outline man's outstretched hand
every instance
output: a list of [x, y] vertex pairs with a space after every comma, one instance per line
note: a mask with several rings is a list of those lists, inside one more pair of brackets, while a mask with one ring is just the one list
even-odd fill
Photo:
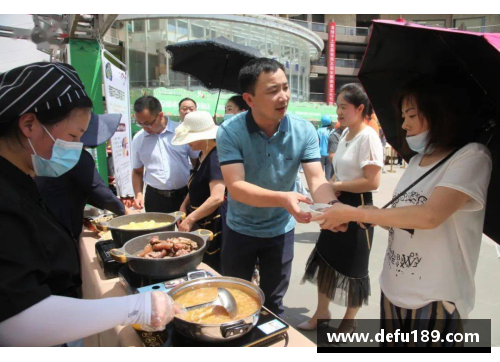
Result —
[[299, 193], [295, 192], [282, 192], [282, 207], [286, 209], [295, 219], [298, 223], [310, 223], [312, 216], [310, 212], [306, 212], [301, 210], [299, 206], [300, 202], [302, 202], [310, 205], [313, 204], [313, 201], [307, 197]]

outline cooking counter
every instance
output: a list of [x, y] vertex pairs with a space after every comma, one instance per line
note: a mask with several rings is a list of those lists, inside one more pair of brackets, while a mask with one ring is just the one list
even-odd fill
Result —
[[[121, 285], [118, 278], [106, 279], [104, 273], [97, 260], [95, 250], [95, 244], [98, 239], [94, 232], [84, 231], [81, 235], [79, 244], [82, 272], [83, 287], [82, 285], [84, 299], [97, 299], [111, 297], [125, 296], [127, 293]], [[144, 346], [135, 330], [130, 326], [118, 326], [107, 331], [89, 337], [85, 339], [85, 346], [102, 346], [106, 347], [131, 346], [142, 347]], [[316, 347], [316, 345], [296, 330], [290, 327], [288, 334], [289, 339], [288, 344], [289, 347]], [[207, 270], [215, 274], [218, 274], [205, 264], [201, 264], [198, 268]], [[286, 342], [284, 340], [271, 345], [274, 347], [284, 347]]]

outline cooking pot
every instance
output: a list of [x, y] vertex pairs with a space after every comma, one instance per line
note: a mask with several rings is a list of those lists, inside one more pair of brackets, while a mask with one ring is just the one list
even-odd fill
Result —
[[183, 283], [172, 289], [168, 293], [174, 300], [183, 294], [193, 290], [209, 287], [238, 289], [254, 297], [259, 303], [259, 309], [252, 314], [242, 319], [230, 322], [219, 324], [204, 324], [191, 322], [175, 317], [173, 322], [176, 330], [183, 335], [192, 339], [202, 341], [220, 343], [238, 338], [249, 332], [258, 322], [261, 309], [265, 299], [263, 291], [256, 285], [243, 279], [228, 277], [210, 277], [197, 279]]
[[[140, 275], [155, 279], [162, 279], [167, 280], [186, 275], [188, 272], [192, 272], [202, 261], [207, 246], [207, 242], [213, 239], [213, 233], [208, 230], [201, 229], [191, 232], [156, 232], [134, 238], [125, 243], [122, 248], [110, 250], [110, 254], [113, 259], [121, 263], [127, 263], [130, 270]], [[160, 240], [176, 237], [181, 237], [192, 240], [197, 243], [199, 249], [186, 255], [164, 259], [152, 259], [137, 256], [150, 241], [153, 236], [158, 236]]]
[[[178, 211], [173, 213], [142, 213], [123, 216], [115, 218], [105, 223], [100, 224], [104, 230], [110, 230], [112, 235], [113, 240], [117, 245], [122, 246], [128, 241], [139, 236], [156, 232], [171, 231], [175, 231], [176, 222], [185, 218], [185, 213]], [[153, 220], [158, 223], [161, 222], [167, 222], [168, 224], [162, 227], [149, 229], [129, 230], [121, 229], [120, 227], [134, 222], [138, 223], [141, 222], [150, 221]]]

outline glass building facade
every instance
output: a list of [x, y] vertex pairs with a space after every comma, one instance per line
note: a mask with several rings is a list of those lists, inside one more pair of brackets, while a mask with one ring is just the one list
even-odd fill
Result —
[[169, 56], [165, 50], [167, 45], [190, 40], [214, 39], [221, 36], [239, 44], [255, 47], [263, 56], [276, 59], [284, 65], [290, 85], [293, 101], [307, 101], [309, 97], [309, 78], [311, 61], [318, 58], [324, 45], [320, 37], [307, 29], [275, 17], [262, 15], [121, 15], [119, 19], [125, 23], [125, 60], [129, 70], [131, 89], [164, 87], [169, 88], [183, 88], [189, 90], [203, 89], [201, 84], [187, 75], [171, 71], [169, 67]]

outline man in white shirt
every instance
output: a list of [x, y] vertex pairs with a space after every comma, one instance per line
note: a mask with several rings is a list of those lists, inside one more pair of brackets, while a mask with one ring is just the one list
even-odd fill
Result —
[[[151, 96], [143, 96], [135, 101], [134, 109], [137, 120], [137, 124], [143, 128], [133, 139], [132, 148], [132, 164], [133, 168], [132, 177], [135, 196], [134, 208], [139, 209], [146, 208], [146, 212], [160, 212], [167, 213], [178, 211], [188, 192], [187, 185], [191, 167], [189, 163], [189, 157], [194, 165], [199, 152], [192, 151], [188, 145], [178, 146], [172, 146], [171, 140], [179, 123], [173, 121], [164, 116], [159, 100]], [[144, 181], [147, 185], [145, 198], [143, 192]]]
[[192, 99], [187, 97], [182, 99], [179, 103], [179, 110], [180, 120], [181, 124], [183, 122], [186, 115], [197, 110], [197, 105], [195, 101]]

